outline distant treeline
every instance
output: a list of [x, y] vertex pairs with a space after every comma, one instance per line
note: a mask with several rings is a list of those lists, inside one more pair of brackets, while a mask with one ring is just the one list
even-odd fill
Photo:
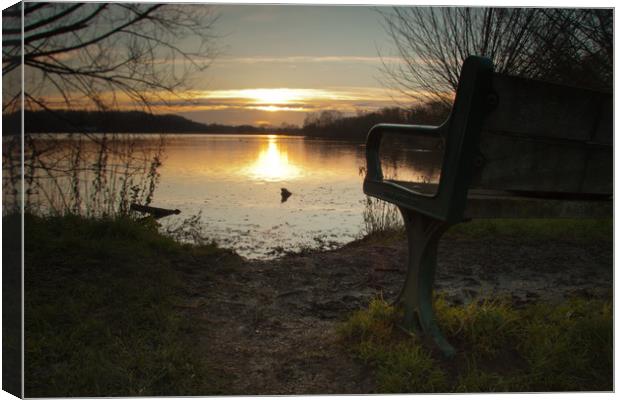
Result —
[[[26, 111], [24, 115], [25, 125], [25, 133], [139, 133], [221, 133], [239, 134], [248, 133], [275, 133], [302, 134], [306, 136], [327, 139], [342, 139], [356, 141], [363, 141], [371, 127], [379, 123], [394, 123], [438, 125], [444, 121], [450, 111], [443, 104], [433, 103], [405, 109], [397, 107], [381, 109], [373, 112], [361, 112], [354, 116], [345, 116], [342, 112], [329, 110], [307, 114], [302, 128], [292, 125], [283, 125], [279, 127], [240, 125], [234, 126], [218, 124], [205, 124], [190, 120], [181, 116], [169, 114], [159, 115], [138, 111]], [[3, 130], [5, 134], [19, 133], [21, 117], [19, 113], [3, 115]]]
[[361, 141], [365, 140], [367, 134], [371, 127], [377, 124], [382, 123], [418, 124], [427, 125], [440, 125], [447, 117], [450, 110], [444, 105], [440, 103], [432, 103], [407, 109], [395, 107], [381, 109], [377, 111], [368, 113], [359, 113], [355, 116], [345, 116], [337, 111], [323, 111], [319, 113], [308, 114], [305, 119], [302, 130], [303, 134], [310, 137], [333, 138]]
[[[26, 111], [24, 115], [25, 127], [25, 133], [82, 133], [86, 132], [109, 133], [243, 133], [253, 133], [276, 132], [283, 130], [290, 132], [289, 127], [272, 128], [268, 127], [257, 127], [249, 125], [243, 125], [233, 126], [217, 124], [207, 124], [196, 122], [180, 116], [171, 114], [159, 115], [138, 111]], [[3, 129], [5, 133], [18, 133], [21, 117], [19, 113], [3, 115]]]

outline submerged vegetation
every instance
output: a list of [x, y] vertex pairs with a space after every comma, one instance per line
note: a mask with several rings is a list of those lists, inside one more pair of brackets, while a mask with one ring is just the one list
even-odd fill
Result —
[[[70, 215], [44, 218], [25, 215], [25, 395], [29, 397], [199, 395], [223, 393], [222, 378], [205, 355], [197, 351], [196, 321], [184, 319], [180, 294], [184, 286], [178, 264], [191, 265], [191, 259], [199, 256], [203, 262], [216, 258], [221, 262], [230, 253], [212, 244], [194, 245], [182, 244], [158, 232], [153, 220], [136, 221], [124, 217], [91, 219]], [[209, 268], [209, 265], [201, 265], [196, 268]]]
[[371, 367], [376, 380], [378, 393], [466, 392], [611, 391], [613, 387], [613, 314], [611, 300], [575, 299], [559, 304], [538, 304], [516, 309], [501, 299], [490, 299], [475, 301], [464, 307], [451, 307], [440, 297], [435, 303], [439, 323], [458, 352], [453, 360], [446, 360], [432, 351], [414, 335], [405, 332], [398, 327], [400, 312], [380, 299], [373, 300], [368, 309], [356, 313], [341, 325], [339, 333], [343, 342], [356, 358]]

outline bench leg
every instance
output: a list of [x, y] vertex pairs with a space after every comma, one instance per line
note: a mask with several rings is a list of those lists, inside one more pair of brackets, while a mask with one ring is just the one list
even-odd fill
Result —
[[437, 258], [437, 250], [439, 239], [450, 224], [443, 222], [414, 211], [401, 208], [400, 210], [404, 220], [407, 233], [409, 250], [408, 271], [404, 286], [397, 300], [404, 308], [404, 328], [410, 330], [420, 330], [431, 338], [446, 357], [452, 357], [455, 353], [454, 348], [447, 342], [437, 324], [432, 305], [432, 295]]

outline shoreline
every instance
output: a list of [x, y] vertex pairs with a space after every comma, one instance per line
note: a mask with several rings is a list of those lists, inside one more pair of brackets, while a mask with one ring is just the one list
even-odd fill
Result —
[[[402, 286], [406, 270], [407, 249], [404, 235], [397, 233], [372, 235], [332, 250], [287, 255], [273, 260], [248, 261], [229, 250], [210, 244], [200, 246], [178, 243], [157, 233], [156, 225], [123, 219], [89, 220], [74, 216], [42, 218], [26, 217], [26, 350], [30, 360], [26, 365], [26, 396], [163, 395], [365, 394], [378, 392], [373, 368], [357, 360], [338, 336], [343, 323], [355, 313], [365, 309], [373, 299], [393, 300]], [[515, 226], [507, 222], [494, 225], [494, 231], [478, 224], [448, 232], [440, 243], [435, 289], [441, 298], [458, 309], [489, 296], [504, 299], [517, 310], [532, 304], [562, 305], [570, 297], [610, 299], [613, 288], [613, 242], [607, 239], [614, 223], [543, 222], [539, 226], [532, 222]], [[166, 360], [166, 381], [158, 381], [155, 377], [162, 372], [162, 361]], [[509, 233], [529, 231], [539, 236], [527, 238]], [[109, 361], [120, 375], [110, 376]], [[84, 382], [97, 382], [100, 392]], [[572, 232], [568, 238], [558, 232]], [[134, 368], [144, 372], [138, 378]], [[136, 354], [142, 360], [136, 366]]]

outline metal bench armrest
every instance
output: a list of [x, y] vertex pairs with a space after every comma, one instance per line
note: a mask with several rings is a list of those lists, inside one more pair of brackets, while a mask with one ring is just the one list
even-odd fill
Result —
[[419, 125], [389, 124], [378, 124], [371, 128], [367, 136], [366, 147], [367, 173], [366, 180], [382, 181], [383, 177], [379, 155], [379, 150], [382, 137], [385, 132], [418, 136], [437, 137], [440, 133], [440, 127], [435, 126]]

